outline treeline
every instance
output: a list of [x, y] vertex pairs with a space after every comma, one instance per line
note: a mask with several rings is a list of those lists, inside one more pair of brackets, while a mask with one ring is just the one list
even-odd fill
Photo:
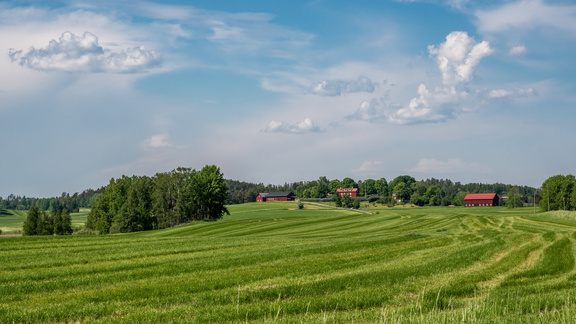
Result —
[[4, 199], [0, 196], [0, 209], [21, 210], [28, 210], [32, 207], [37, 207], [42, 211], [48, 211], [52, 213], [66, 209], [70, 212], [78, 212], [80, 208], [90, 208], [95, 204], [101, 190], [86, 189], [81, 193], [76, 192], [72, 195], [64, 191], [60, 197], [42, 198], [36, 198], [16, 196], [12, 194]]
[[180, 224], [198, 220], [216, 220], [229, 212], [225, 206], [228, 196], [228, 188], [219, 167], [212, 165], [204, 167], [200, 172], [189, 168], [178, 168], [168, 173], [157, 173], [154, 177], [142, 176], [123, 177], [116, 179], [111, 179], [109, 184], [103, 188], [100, 196], [88, 216], [86, 227], [101, 234], [133, 232], [171, 227]]
[[29, 236], [38, 235], [65, 235], [72, 234], [71, 219], [70, 213], [66, 209], [57, 211], [50, 214], [45, 211], [40, 210], [37, 206], [32, 206], [27, 213], [27, 217], [23, 225], [23, 235]]
[[567, 210], [572, 211], [576, 210], [576, 177], [571, 174], [565, 175], [556, 175], [549, 178], [543, 182], [540, 193], [541, 199], [539, 203], [539, 207], [541, 211], [560, 210]]
[[[519, 199], [515, 201], [519, 208], [520, 203], [532, 203], [535, 188], [524, 186], [517, 186], [509, 184], [496, 183], [492, 184], [474, 183], [463, 184], [446, 179], [438, 179], [432, 178], [418, 181], [409, 175], [400, 175], [388, 183], [385, 178], [356, 181], [350, 178], [344, 178], [341, 182], [338, 178], [330, 180], [323, 176], [317, 180], [300, 183], [293, 192], [301, 199], [314, 198], [325, 198], [336, 197], [338, 188], [360, 188], [361, 200], [367, 200], [371, 202], [378, 201], [384, 204], [391, 204], [409, 202], [419, 206], [446, 206], [450, 205], [463, 206], [466, 193], [496, 193], [501, 197], [505, 195], [512, 195]], [[334, 198], [337, 204], [348, 206], [354, 201], [338, 201]]]

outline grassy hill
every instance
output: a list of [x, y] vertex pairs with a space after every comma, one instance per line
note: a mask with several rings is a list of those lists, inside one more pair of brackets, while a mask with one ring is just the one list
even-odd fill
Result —
[[576, 270], [574, 266], [576, 216], [571, 213], [554, 213], [533, 215], [531, 209], [515, 210], [496, 208], [384, 208], [371, 210], [372, 215], [306, 204], [302, 211], [294, 203], [255, 203], [230, 206], [231, 215], [217, 222], [198, 222], [164, 230], [121, 235], [48, 237], [0, 237], [0, 322], [227, 322], [372, 322], [415, 323], [446, 322], [485, 323], [489, 322], [534, 323], [546, 322], [571, 323], [576, 313]]

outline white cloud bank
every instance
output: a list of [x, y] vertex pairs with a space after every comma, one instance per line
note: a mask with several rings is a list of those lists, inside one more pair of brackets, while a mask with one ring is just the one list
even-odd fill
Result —
[[323, 96], [340, 96], [349, 93], [356, 93], [363, 92], [372, 93], [377, 88], [379, 84], [375, 82], [364, 76], [360, 76], [357, 80], [350, 81], [336, 80], [328, 80], [312, 84], [309, 90], [310, 93]]
[[576, 5], [557, 5], [547, 4], [540, 0], [522, 0], [520, 1], [515, 1], [493, 10], [480, 10], [476, 12], [478, 27], [481, 32], [500, 32], [515, 29], [525, 30], [527, 31], [543, 27], [548, 27], [569, 32], [576, 37]]
[[436, 159], [430, 158], [422, 158], [415, 167], [407, 170], [411, 172], [431, 174], [449, 174], [469, 172], [472, 173], [489, 173], [493, 170], [479, 163], [473, 162], [465, 162], [458, 158], [450, 159], [447, 161], [441, 161]]
[[149, 68], [160, 65], [160, 56], [155, 52], [146, 50], [142, 47], [129, 48], [119, 53], [106, 50], [99, 45], [98, 36], [86, 31], [81, 37], [69, 32], [64, 32], [58, 40], [51, 40], [46, 48], [32, 48], [27, 51], [10, 49], [9, 56], [13, 62], [17, 62], [22, 66], [35, 70], [94, 73], [133, 73], [142, 72]]
[[264, 130], [264, 132], [273, 133], [281, 133], [294, 134], [311, 133], [320, 132], [324, 131], [309, 118], [306, 118], [305, 120], [296, 124], [291, 124], [281, 121], [271, 121]]

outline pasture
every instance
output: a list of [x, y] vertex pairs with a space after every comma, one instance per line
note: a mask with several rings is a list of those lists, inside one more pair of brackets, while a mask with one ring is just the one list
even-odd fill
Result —
[[304, 210], [298, 210], [295, 203], [253, 203], [229, 206], [231, 214], [216, 222], [197, 222], [165, 230], [105, 236], [0, 237], [0, 322], [157, 323], [161, 322], [348, 323], [446, 323], [572, 323], [576, 315], [576, 270], [574, 266], [576, 214], [559, 212], [533, 215], [532, 209], [514, 210], [487, 207], [471, 208], [374, 208], [367, 214], [306, 204]]
[[[23, 224], [26, 219], [27, 211], [14, 210], [10, 210], [0, 209], [0, 229], [2, 232], [2, 234], [21, 234]], [[86, 222], [87, 216], [90, 211], [91, 210], [83, 208], [77, 213], [71, 213], [72, 225], [72, 229], [77, 230], [83, 228]]]

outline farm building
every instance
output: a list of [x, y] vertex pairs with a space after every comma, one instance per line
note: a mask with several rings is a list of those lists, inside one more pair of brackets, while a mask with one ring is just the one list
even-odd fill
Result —
[[499, 206], [499, 199], [496, 193], [485, 193], [483, 194], [468, 194], [465, 196], [464, 203], [465, 207], [484, 206]]
[[295, 200], [295, 196], [293, 192], [276, 192], [274, 193], [259, 193], [256, 199], [257, 202], [276, 201], [293, 201]]
[[358, 197], [360, 194], [360, 190], [357, 188], [340, 188], [336, 190], [339, 197], [341, 197], [347, 195], [351, 197]]

